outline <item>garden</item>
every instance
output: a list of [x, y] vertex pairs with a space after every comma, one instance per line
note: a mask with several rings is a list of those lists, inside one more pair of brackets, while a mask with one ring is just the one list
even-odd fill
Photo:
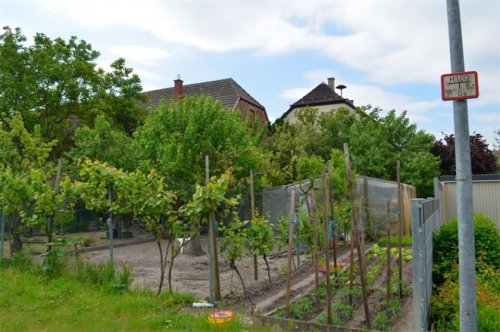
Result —
[[[188, 96], [145, 110], [140, 78], [119, 58], [105, 71], [95, 66], [100, 55], [85, 40], [50, 38], [39, 32], [30, 44], [20, 30], [4, 27], [0, 39], [0, 85], [0, 207], [1, 211], [0, 276], [0, 330], [14, 330], [219, 330], [270, 330], [277, 326], [321, 329], [326, 325], [357, 329], [390, 330], [404, 312], [411, 286], [411, 240], [409, 236], [409, 200], [418, 192], [420, 197], [432, 195], [433, 179], [439, 172], [439, 159], [431, 153], [434, 136], [417, 129], [404, 112], [386, 111], [369, 106], [321, 113], [308, 107], [297, 112], [297, 123], [280, 123], [262, 127], [248, 115], [223, 109], [220, 102], [204, 96]], [[480, 290], [486, 304], [480, 312], [484, 317], [496, 314], [498, 261], [480, 260]], [[443, 287], [435, 291], [451, 302], [439, 308], [456, 308], [456, 269], [445, 270], [444, 263], [439, 266]], [[207, 317], [222, 309], [230, 309], [237, 315], [219, 326]], [[443, 329], [455, 327], [456, 312], [436, 311]], [[478, 251], [488, 258], [492, 248]]]

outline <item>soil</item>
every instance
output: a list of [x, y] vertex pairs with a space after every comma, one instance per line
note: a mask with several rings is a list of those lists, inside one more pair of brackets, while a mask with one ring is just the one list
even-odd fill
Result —
[[[254, 280], [253, 257], [246, 257], [236, 264], [243, 278], [247, 292], [249, 296], [245, 296], [238, 276], [223, 257], [219, 255], [219, 268], [221, 291], [224, 305], [238, 310], [251, 311], [251, 307], [261, 315], [269, 314], [285, 303], [287, 255], [284, 251], [282, 254], [275, 254], [268, 258], [272, 283], [268, 281], [267, 267], [262, 257], [258, 257], [258, 272], [259, 280]], [[114, 248], [114, 261], [117, 266], [129, 265], [133, 270], [133, 279], [132, 287], [144, 287], [156, 290], [158, 286], [160, 276], [159, 267], [159, 256], [156, 243], [153, 241]], [[174, 291], [190, 293], [200, 300], [208, 300], [209, 289], [208, 262], [208, 255], [194, 256], [187, 254], [180, 254], [175, 261], [172, 279], [172, 286]], [[310, 255], [301, 254], [300, 259], [300, 267], [297, 268], [297, 257], [294, 255], [291, 296], [292, 300], [306, 294], [315, 287], [315, 278], [313, 266]], [[390, 331], [411, 331], [412, 317], [412, 299], [411, 294], [405, 299], [400, 313], [400, 317]], [[104, 249], [84, 253], [93, 262], [100, 263], [109, 261], [109, 250]], [[364, 312], [361, 305], [359, 312], [355, 312], [350, 324], [354, 328], [358, 328], [364, 320]], [[404, 265], [403, 277], [411, 286], [412, 274], [411, 262]], [[381, 300], [375, 291], [369, 299], [371, 313], [375, 313], [375, 305]], [[348, 263], [348, 248], [344, 247], [339, 252], [339, 262]], [[202, 235], [201, 240], [203, 250], [207, 253], [207, 237]], [[168, 290], [167, 279], [162, 290]], [[319, 273], [320, 280], [324, 279], [324, 273]], [[398, 270], [393, 270], [393, 278], [398, 276], [394, 274]], [[382, 279], [376, 283], [383, 283]]]

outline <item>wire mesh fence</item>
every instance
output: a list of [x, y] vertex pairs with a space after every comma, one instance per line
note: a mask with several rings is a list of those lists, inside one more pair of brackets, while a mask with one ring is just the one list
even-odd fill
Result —
[[[385, 231], [388, 222], [393, 234], [398, 230], [398, 216], [399, 216], [397, 183], [369, 177], [359, 176], [356, 182], [356, 206], [359, 225], [367, 235], [371, 234], [376, 235]], [[320, 182], [318, 178], [311, 185], [310, 181], [304, 181], [263, 190], [259, 193], [260, 207], [260, 213], [275, 226], [281, 218], [288, 217], [290, 206], [291, 191], [295, 190], [297, 211], [307, 211], [310, 206], [310, 198], [308, 194], [311, 190], [317, 190], [318, 206], [322, 205], [322, 199], [320, 191]], [[413, 186], [401, 183], [401, 212], [404, 235], [411, 235], [411, 199], [416, 197], [416, 191]], [[346, 217], [344, 212], [336, 206], [335, 219], [345, 218], [350, 219], [350, 210]], [[387, 205], [388, 201], [390, 205], [390, 217], [387, 216]]]

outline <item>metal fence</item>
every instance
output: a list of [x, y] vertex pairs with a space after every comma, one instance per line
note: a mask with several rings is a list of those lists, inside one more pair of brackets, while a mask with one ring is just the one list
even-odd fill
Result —
[[[485, 174], [481, 175], [472, 175], [472, 182], [473, 206], [474, 212], [480, 212], [486, 215], [495, 221], [497, 228], [500, 228], [500, 204], [497, 203], [500, 202], [500, 174]], [[435, 196], [441, 197], [441, 211], [442, 221], [445, 223], [456, 217], [457, 215], [456, 185], [455, 176], [440, 176], [435, 188]]]
[[433, 253], [433, 232], [441, 226], [439, 199], [434, 198], [430, 199], [412, 199], [412, 220], [413, 232], [412, 231], [413, 254], [413, 331], [427, 331], [429, 323], [431, 294], [432, 292], [432, 267], [433, 261], [432, 257]]

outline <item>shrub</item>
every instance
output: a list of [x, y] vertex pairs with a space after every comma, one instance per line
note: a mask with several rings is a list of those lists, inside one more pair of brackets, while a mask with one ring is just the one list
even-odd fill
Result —
[[[458, 223], [456, 218], [449, 223], [443, 225], [439, 231], [434, 234], [433, 241], [433, 257], [434, 261], [433, 272], [433, 279], [435, 287], [441, 285], [450, 274], [454, 272], [454, 268], [458, 263]], [[486, 216], [477, 212], [474, 216], [474, 225], [475, 245], [476, 261], [479, 263], [484, 263], [492, 266], [496, 271], [500, 266], [500, 235], [494, 222]]]
[[[432, 297], [431, 306], [431, 320], [435, 325], [437, 331], [459, 331], [459, 285], [458, 281], [447, 280], [440, 288], [438, 294]], [[478, 331], [500, 331], [500, 308], [497, 304], [500, 303], [500, 295], [494, 292], [487, 284], [483, 284], [479, 278], [476, 279], [477, 295], [477, 313]]]

